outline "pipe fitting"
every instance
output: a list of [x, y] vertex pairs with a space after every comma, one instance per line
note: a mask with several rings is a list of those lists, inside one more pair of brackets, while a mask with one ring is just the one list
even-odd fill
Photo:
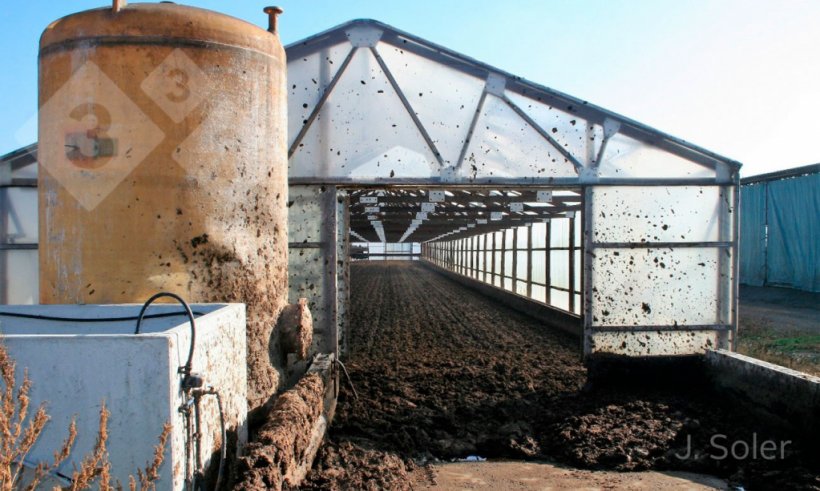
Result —
[[281, 7], [275, 6], [268, 6], [263, 9], [264, 13], [268, 14], [269, 18], [269, 24], [268, 31], [273, 34], [277, 34], [277, 25], [278, 15], [282, 14], [284, 11]]

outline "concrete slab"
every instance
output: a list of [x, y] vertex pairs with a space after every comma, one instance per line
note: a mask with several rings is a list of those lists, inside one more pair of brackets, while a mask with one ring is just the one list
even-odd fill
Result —
[[521, 462], [483, 462], [477, 463], [466, 462], [442, 464], [434, 466], [434, 484], [430, 475], [419, 475], [417, 486], [422, 489], [440, 490], [487, 489], [549, 490], [554, 489], [594, 490], [613, 489], [646, 490], [698, 490], [729, 489], [726, 481], [711, 476], [682, 472], [642, 472], [626, 473], [580, 470], [549, 463]]
[[[0, 334], [17, 366], [18, 381], [26, 368], [33, 385], [31, 396], [33, 406], [45, 402], [51, 420], [29, 456], [30, 461], [50, 460], [66, 435], [71, 417], [77, 417], [78, 436], [70, 458], [60, 467], [59, 472], [68, 476], [93, 447], [97, 433], [100, 407], [103, 400], [110, 412], [108, 445], [113, 477], [124, 483], [150, 460], [164, 423], [170, 422], [173, 428], [158, 484], [159, 489], [183, 489], [186, 465], [185, 420], [178, 410], [184, 401], [178, 368], [186, 363], [190, 344], [190, 328], [185, 315], [144, 320], [142, 334], [134, 335], [135, 320], [96, 322], [23, 318], [0, 315]], [[239, 447], [247, 441], [247, 388], [245, 308], [242, 304], [193, 304], [191, 309], [202, 314], [198, 316], [193, 371], [221, 393], [228, 429], [236, 432]], [[80, 319], [134, 317], [142, 305], [33, 305], [29, 306], [3, 306], [0, 312]], [[214, 397], [205, 397], [201, 404], [203, 464], [207, 466], [221, 442], [218, 406]], [[149, 310], [149, 314], [180, 312], [182, 307], [175, 305], [154, 305]]]

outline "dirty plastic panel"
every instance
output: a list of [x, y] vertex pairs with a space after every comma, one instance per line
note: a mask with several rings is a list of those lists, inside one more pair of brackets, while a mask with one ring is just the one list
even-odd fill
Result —
[[716, 178], [716, 173], [714, 169], [708, 168], [659, 148], [621, 134], [617, 132], [608, 142], [598, 170], [599, 177], [614, 178]]
[[523, 178], [578, 177], [575, 169], [569, 161], [534, 129], [522, 119], [501, 98], [488, 94], [486, 98], [461, 168], [461, 175], [467, 179], [496, 178]]
[[592, 352], [615, 353], [630, 356], [670, 356], [703, 352], [707, 349], [713, 349], [719, 345], [719, 333], [712, 331], [674, 331], [670, 332], [643, 332], [635, 333], [601, 332], [595, 333], [589, 337]]
[[289, 178], [337, 177], [358, 179], [363, 181], [381, 178], [423, 178], [440, 175], [440, 167], [426, 142], [370, 51], [366, 49], [358, 49], [350, 63], [289, 162]]
[[564, 148], [580, 162], [587, 166], [596, 157], [603, 138], [603, 129], [598, 125], [593, 125], [591, 132], [587, 136], [588, 122], [584, 119], [553, 106], [540, 102], [537, 95], [533, 98], [509, 91], [504, 92], [507, 97]]
[[732, 210], [729, 204], [724, 201], [719, 187], [673, 186], [662, 187], [639, 186], [635, 187], [598, 187], [593, 189], [592, 210], [594, 225], [594, 241], [600, 243], [617, 242], [705, 242], [728, 241], [731, 237], [721, 237], [720, 220], [722, 209]]
[[643, 248], [597, 249], [590, 259], [592, 263], [592, 326], [667, 326], [712, 325], [720, 322], [718, 301], [719, 269], [719, 254], [726, 254], [728, 250], [713, 248], [690, 248], [664, 249]]
[[294, 59], [288, 60], [288, 147], [290, 147], [322, 96], [353, 47], [347, 42], [332, 46], [328, 46], [315, 53]]
[[[331, 250], [321, 247], [290, 247], [288, 257], [289, 300], [293, 304], [300, 298], [308, 298], [315, 331], [314, 345], [321, 348], [328, 343], [336, 344], [334, 339], [328, 339], [335, 305], [333, 298], [336, 285], [335, 277], [328, 273]], [[324, 191], [318, 186], [292, 186], [288, 187], [290, 204], [288, 211], [289, 243], [302, 245], [331, 243], [330, 236], [335, 232], [335, 210], [326, 209], [329, 203], [335, 203], [335, 189], [327, 186]]]
[[484, 89], [485, 81], [468, 75], [417, 55], [380, 42], [377, 49], [416, 114], [440, 153], [446, 166], [456, 166], [479, 100]]

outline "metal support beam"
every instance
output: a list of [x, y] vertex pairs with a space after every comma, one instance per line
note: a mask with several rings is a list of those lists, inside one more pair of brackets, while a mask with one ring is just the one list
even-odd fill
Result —
[[501, 99], [541, 136], [552, 146], [570, 163], [574, 166], [576, 173], [580, 173], [583, 167], [581, 163], [559, 143], [551, 136], [536, 122], [526, 113], [505, 95]]
[[394, 77], [375, 47], [369, 47], [370, 50], [375, 57], [379, 65], [408, 113], [439, 164], [440, 169], [444, 167], [444, 163], [440, 153], [424, 127]]
[[569, 311], [575, 313], [575, 270], [576, 266], [575, 259], [575, 218], [569, 218], [569, 276], [568, 280], [569, 290]]
[[475, 128], [484, 104], [487, 94], [486, 90], [481, 92], [482, 93], [478, 102], [466, 136], [457, 162], [456, 161], [455, 169], [459, 169], [461, 168], [474, 133]]

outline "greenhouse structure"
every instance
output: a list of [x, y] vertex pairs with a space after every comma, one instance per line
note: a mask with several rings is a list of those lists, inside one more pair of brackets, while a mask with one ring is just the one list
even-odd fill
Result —
[[[737, 323], [738, 213], [739, 164], [587, 102], [528, 81], [374, 20], [355, 20], [288, 46], [289, 278], [292, 298], [309, 297], [316, 338], [331, 350], [344, 352], [351, 243], [384, 243], [383, 250], [418, 256], [426, 265], [496, 289], [572, 320], [582, 335], [584, 357], [608, 354], [643, 357], [695, 354], [710, 348], [733, 348]], [[2, 158], [2, 302], [37, 303], [36, 148], [28, 147]]]

